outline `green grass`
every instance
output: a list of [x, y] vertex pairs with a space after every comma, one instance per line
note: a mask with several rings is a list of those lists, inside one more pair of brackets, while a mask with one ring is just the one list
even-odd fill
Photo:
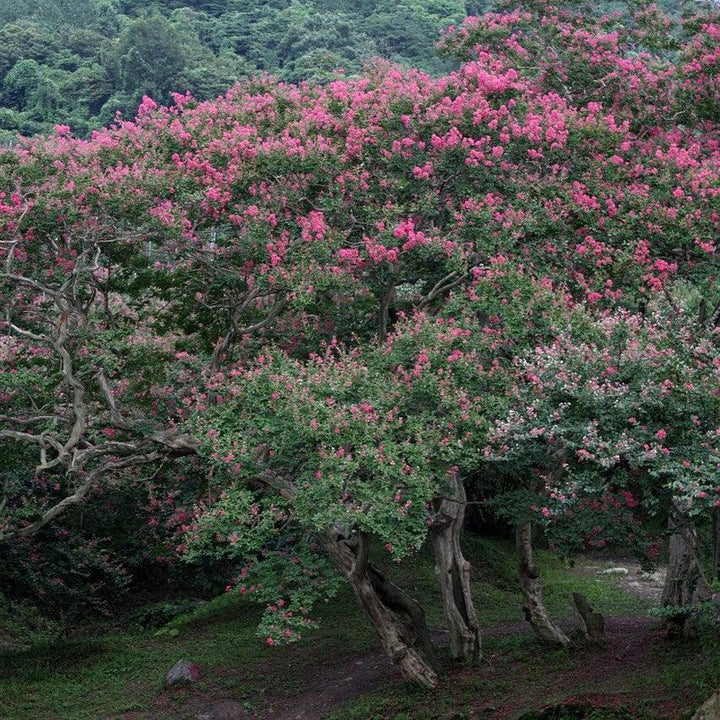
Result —
[[573, 614], [573, 609], [571, 596], [573, 592], [583, 593], [597, 610], [607, 616], [620, 615], [647, 615], [654, 604], [650, 599], [628, 594], [622, 589], [619, 579], [612, 576], [584, 577], [578, 574], [558, 557], [548, 552], [540, 552], [538, 556], [538, 563], [542, 570], [545, 602], [549, 612], [555, 616], [569, 616]]
[[[472, 565], [473, 588], [480, 625], [486, 627], [494, 624], [524, 620], [518, 576], [518, 562], [513, 545], [508, 542], [469, 535], [463, 538], [463, 552]], [[545, 603], [551, 615], [558, 617], [571, 617], [574, 613], [571, 595], [574, 591], [583, 593], [597, 610], [606, 615], [646, 615], [653, 605], [647, 599], [628, 595], [613, 576], [585, 577], [573, 570], [567, 562], [552, 552], [540, 550], [535, 552], [536, 562], [542, 574]], [[421, 599], [426, 611], [429, 627], [443, 627], [442, 604], [434, 571], [431, 550], [425, 546], [413, 561], [400, 564], [381, 563], [395, 581], [416, 597]]]
[[[161, 632], [140, 629], [94, 634], [92, 628], [72, 638], [50, 639], [43, 637], [25, 649], [0, 651], [0, 718], [11, 720], [84, 720], [116, 717], [135, 709], [139, 718], [167, 719], [196, 718], [197, 708], [191, 701], [199, 696], [233, 698], [251, 710], [267, 708], [266, 697], [291, 697], [306, 684], [308, 668], [333, 659], [362, 655], [378, 646], [373, 632], [348, 589], [318, 612], [321, 628], [290, 648], [269, 648], [254, 635], [260, 610], [243, 597], [227, 594], [169, 622]], [[436, 718], [462, 711], [475, 697], [512, 686], [514, 672], [522, 665], [529, 682], [542, 682], [567, 664], [567, 653], [540, 648], [528, 635], [486, 638], [485, 657], [494, 664], [492, 677], [481, 679], [465, 672], [450, 687], [430, 694], [402, 683], [392, 683], [338, 711], [337, 718], [368, 720], [372, 718]], [[515, 553], [510, 543], [467, 537], [464, 553], [472, 563], [476, 602], [481, 626], [522, 620]], [[536, 558], [543, 573], [547, 604], [554, 616], [572, 616], [570, 592], [581, 591], [604, 615], [646, 614], [648, 602], [628, 597], [612, 578], [590, 579], [572, 571], [552, 554], [540, 552]], [[423, 603], [432, 630], [443, 626], [441, 607], [430, 551], [424, 550], [411, 562], [396, 564], [385, 561], [395, 580]], [[192, 689], [162, 694], [162, 681], [167, 670], [182, 657], [200, 664], [204, 677]], [[698, 661], [689, 646], [684, 654], [658, 659], [664, 672], [645, 681], [677, 684], [685, 681], [689, 666]], [[708, 671], [696, 683], [697, 693], [713, 679]], [[720, 651], [704, 660], [720, 666]], [[527, 670], [537, 666], [537, 677]]]
[[[309, 651], [316, 662], [339, 651], [362, 655], [377, 646], [371, 629], [356, 607], [351, 593], [346, 591], [319, 613], [322, 628], [291, 648], [275, 649], [267, 647], [254, 635], [261, 610], [243, 597], [228, 593], [167, 624], [162, 632], [134, 630], [104, 635], [41, 641], [26, 649], [0, 651], [0, 717], [15, 720], [36, 720], [40, 719], [85, 720], [114, 717], [129, 710], [147, 710], [161, 691], [165, 673], [179, 659], [189, 659], [201, 666], [204, 678], [195, 688], [200, 692], [222, 689], [227, 696], [253, 704], [272, 683], [272, 692], [292, 694], [298, 689], [298, 678], [307, 666]], [[162, 717], [155, 710], [146, 717]], [[171, 713], [182, 713], [182, 708], [174, 707]], [[336, 615], [342, 617], [342, 623], [332, 621]], [[272, 676], [267, 669], [271, 663], [273, 668]]]

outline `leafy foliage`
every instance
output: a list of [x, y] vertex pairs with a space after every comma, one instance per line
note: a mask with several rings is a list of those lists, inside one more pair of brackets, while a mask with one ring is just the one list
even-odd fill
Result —
[[54, 123], [68, 124], [80, 137], [115, 120], [116, 111], [132, 118], [144, 94], [166, 104], [172, 92], [189, 92], [203, 101], [220, 95], [240, 79], [265, 71], [288, 81], [326, 81], [337, 76], [339, 67], [354, 75], [372, 58], [379, 56], [436, 70], [445, 69], [451, 65], [434, 57], [432, 46], [441, 28], [461, 20], [472, 9], [462, 2], [418, 3], [328, 3], [321, 0], [280, 0], [264, 3], [233, 1], [180, 2], [165, 0], [153, 4], [91, 0], [74, 3], [6, 2], [0, 12], [0, 101], [3, 111], [0, 139], [12, 143], [17, 132], [27, 135], [50, 132]]

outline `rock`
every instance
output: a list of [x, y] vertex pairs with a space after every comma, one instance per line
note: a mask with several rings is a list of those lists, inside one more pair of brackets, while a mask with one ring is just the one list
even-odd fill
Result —
[[604, 617], [592, 607], [585, 596], [579, 593], [572, 593], [573, 602], [583, 633], [588, 640], [596, 641], [603, 637], [604, 633]]
[[720, 720], [720, 690], [717, 690], [697, 711], [691, 720]]
[[190, 662], [186, 660], [180, 660], [167, 672], [165, 679], [165, 687], [168, 688], [192, 684], [200, 679], [200, 669], [199, 665]]
[[629, 573], [629, 569], [622, 567], [613, 567], [602, 570], [598, 574], [608, 575], [627, 576]]
[[637, 575], [644, 580], [644, 581], [658, 585], [662, 585], [664, 583], [666, 575], [666, 571], [664, 569], [660, 569], [652, 572], [648, 572], [640, 571]]

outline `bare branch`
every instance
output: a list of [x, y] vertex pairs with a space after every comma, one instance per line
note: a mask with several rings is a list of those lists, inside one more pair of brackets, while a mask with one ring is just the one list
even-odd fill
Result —
[[22, 284], [28, 285], [45, 294], [51, 297], [56, 297], [58, 292], [33, 280], [24, 276], [9, 272], [7, 272], [0, 275], [0, 279], [12, 280]]
[[86, 426], [87, 414], [84, 402], [84, 385], [78, 380], [73, 371], [72, 359], [65, 345], [68, 335], [69, 311], [65, 310], [60, 315], [58, 326], [58, 335], [52, 344], [62, 361], [62, 374], [65, 380], [72, 388], [73, 395], [72, 406], [74, 421], [69, 437], [62, 450], [61, 455], [66, 456], [70, 454], [76, 446], [82, 436]]
[[24, 441], [39, 444], [43, 444], [44, 440], [42, 434], [38, 435], [31, 433], [24, 432], [6, 429], [0, 429], [0, 438], [5, 438]]
[[233, 313], [234, 317], [231, 321], [231, 328], [226, 334], [222, 341], [215, 349], [210, 366], [211, 371], [217, 371], [230, 346], [238, 337], [251, 334], [265, 328], [272, 323], [287, 305], [287, 301], [284, 297], [277, 303], [263, 319], [252, 325], [244, 327], [237, 327], [235, 319], [249, 305], [250, 301], [255, 299], [259, 296], [251, 293], [243, 302], [239, 308]]
[[7, 325], [11, 331], [21, 336], [32, 340], [36, 342], [52, 344], [52, 340], [48, 336], [35, 334], [16, 325], [9, 320], [9, 311], [6, 316], [7, 318]]
[[252, 325], [237, 329], [236, 334], [239, 336], [251, 334], [270, 325], [273, 321], [287, 305], [287, 301], [283, 299], [276, 305], [264, 319]]
[[18, 417], [0, 414], [0, 423], [20, 425], [30, 425], [39, 422], [51, 421], [57, 419], [57, 415], [39, 415], [28, 417]]
[[126, 423], [117, 407], [114, 396], [107, 377], [104, 368], [100, 367], [96, 374], [97, 381], [103, 396], [110, 410], [111, 420], [112, 424], [119, 427], [127, 427]]
[[191, 435], [184, 433], [179, 433], [173, 430], [164, 430], [156, 432], [150, 436], [150, 440], [174, 451], [196, 452], [200, 446], [200, 442]]
[[460, 275], [454, 270], [437, 282], [431, 290], [418, 305], [418, 309], [422, 310], [440, 295], [448, 291], [458, 285], [471, 276], [471, 271]]

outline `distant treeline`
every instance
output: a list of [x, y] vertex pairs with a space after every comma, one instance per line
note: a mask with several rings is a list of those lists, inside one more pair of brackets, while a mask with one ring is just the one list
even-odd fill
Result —
[[441, 28], [483, 11], [485, 1], [439, 0], [170, 0], [152, 3], [129, 0], [4, 0], [0, 5], [0, 141], [19, 133], [31, 135], [49, 131], [55, 123], [67, 124], [80, 136], [99, 126], [110, 123], [118, 110], [131, 118], [144, 94], [165, 102], [172, 91], [189, 91], [201, 99], [217, 96], [243, 77], [265, 71], [289, 81], [326, 81], [340, 66], [348, 73], [358, 72], [366, 61], [376, 56], [415, 65], [432, 72], [448, 67], [433, 55], [433, 44]]
[[[441, 29], [489, 9], [489, 0], [188, 0], [3, 0], [0, 4], [0, 143], [11, 141], [17, 134], [32, 135], [50, 132], [54, 124], [68, 124], [76, 135], [87, 135], [91, 129], [113, 122], [118, 111], [132, 118], [144, 94], [166, 103], [172, 93], [189, 91], [200, 100], [215, 97], [244, 77], [264, 71], [291, 82], [329, 80], [341, 67], [348, 75], [358, 72], [373, 56], [403, 63], [434, 73], [448, 70], [449, 64], [435, 56], [434, 44]], [[612, 2], [601, 5], [612, 10]]]

